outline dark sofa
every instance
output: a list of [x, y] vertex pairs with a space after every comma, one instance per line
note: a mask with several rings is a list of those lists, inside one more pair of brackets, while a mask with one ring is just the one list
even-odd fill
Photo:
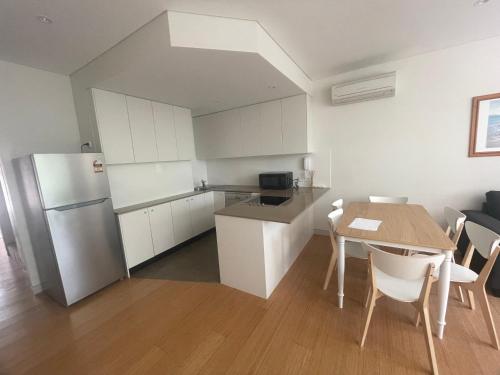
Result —
[[[486, 200], [483, 204], [482, 210], [465, 210], [461, 211], [467, 216], [467, 221], [471, 221], [483, 226], [499, 234], [500, 234], [500, 191], [491, 191], [486, 194]], [[496, 261], [487, 283], [487, 286], [496, 297], [500, 297], [500, 255]], [[486, 261], [477, 251], [475, 251], [471, 262], [470, 268], [479, 274]], [[469, 242], [465, 229], [464, 230], [458, 244], [458, 249], [462, 255], [464, 255]]]

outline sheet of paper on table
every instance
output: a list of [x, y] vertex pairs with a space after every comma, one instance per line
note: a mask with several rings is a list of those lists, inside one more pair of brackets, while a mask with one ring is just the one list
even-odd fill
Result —
[[379, 226], [382, 222], [381, 220], [376, 220], [361, 218], [356, 218], [349, 224], [349, 228], [356, 229], [371, 231], [377, 231]]

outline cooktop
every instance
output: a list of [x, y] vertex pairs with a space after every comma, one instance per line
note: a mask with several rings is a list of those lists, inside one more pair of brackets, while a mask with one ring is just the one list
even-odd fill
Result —
[[282, 204], [290, 199], [290, 197], [274, 196], [261, 196], [263, 195], [255, 197], [249, 200], [248, 203], [253, 204], [265, 206], [278, 206]]

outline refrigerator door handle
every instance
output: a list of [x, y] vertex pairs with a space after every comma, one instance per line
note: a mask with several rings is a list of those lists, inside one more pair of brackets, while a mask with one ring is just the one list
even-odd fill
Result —
[[53, 208], [53, 210], [60, 211], [64, 211], [78, 208], [92, 205], [104, 203], [103, 202], [110, 198], [104, 198], [102, 199], [94, 200], [86, 202], [69, 205]]

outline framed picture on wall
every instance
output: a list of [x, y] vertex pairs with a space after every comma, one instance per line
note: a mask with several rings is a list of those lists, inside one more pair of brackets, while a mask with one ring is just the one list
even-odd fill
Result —
[[469, 150], [469, 157], [496, 156], [500, 156], [500, 93], [474, 97], [472, 101], [472, 109]]

